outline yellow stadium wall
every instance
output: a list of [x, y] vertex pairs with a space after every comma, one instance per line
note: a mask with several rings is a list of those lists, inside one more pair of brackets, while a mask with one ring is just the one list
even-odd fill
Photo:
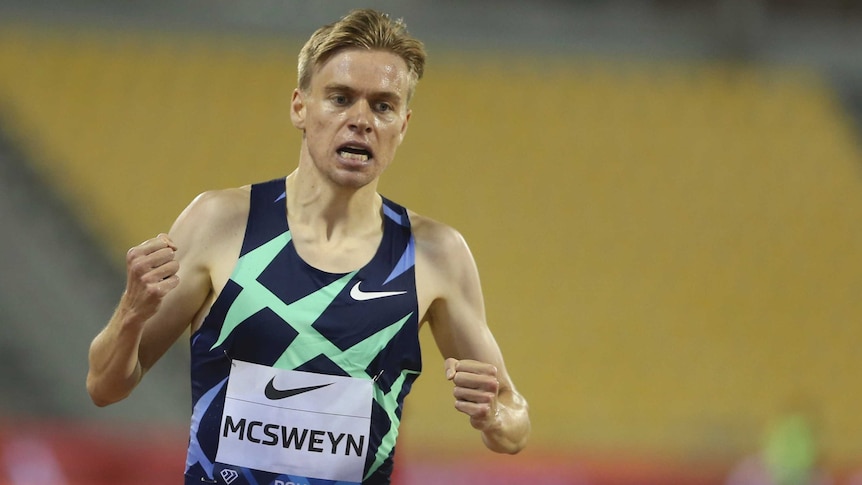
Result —
[[[814, 72], [706, 63], [649, 63], [495, 54], [469, 56], [437, 51], [432, 44], [427, 76], [419, 85], [407, 138], [380, 188], [393, 199], [458, 228], [470, 242], [482, 274], [490, 321], [518, 387], [531, 401], [533, 426], [531, 453], [561, 449], [692, 458], [737, 455], [756, 448], [765, 422], [792, 400], [805, 399], [816, 410], [824, 453], [831, 461], [844, 462], [862, 458], [862, 355], [860, 351], [862, 307], [862, 156], [851, 126], [824, 82]], [[299, 42], [243, 38], [175, 37], [151, 34], [61, 32], [19, 27], [0, 32], [0, 103], [45, 175], [59, 188], [120, 264], [126, 248], [168, 228], [181, 209], [200, 191], [282, 176], [294, 168], [300, 135], [290, 125], [287, 110]], [[408, 449], [475, 450], [482, 446], [465, 419], [453, 410], [439, 355], [425, 332], [425, 371], [408, 400], [403, 431]]]

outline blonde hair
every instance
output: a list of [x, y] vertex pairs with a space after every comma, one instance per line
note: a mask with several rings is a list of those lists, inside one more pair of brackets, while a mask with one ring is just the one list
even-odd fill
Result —
[[341, 50], [352, 48], [359, 48], [388, 51], [402, 58], [407, 65], [409, 77], [408, 100], [412, 97], [419, 80], [423, 76], [426, 55], [423, 43], [410, 35], [407, 31], [406, 25], [402, 19], [393, 20], [386, 14], [370, 9], [360, 9], [352, 11], [338, 21], [322, 27], [315, 31], [300, 51], [298, 58], [298, 87], [305, 92], [310, 86], [313, 72]]

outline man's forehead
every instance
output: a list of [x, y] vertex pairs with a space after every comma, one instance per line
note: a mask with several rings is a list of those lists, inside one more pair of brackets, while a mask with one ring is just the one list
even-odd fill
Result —
[[352, 83], [370, 83], [378, 89], [393, 90], [399, 92], [406, 92], [409, 82], [409, 75], [406, 63], [401, 57], [388, 51], [361, 49], [345, 49], [335, 54], [317, 68], [312, 79], [312, 84], [315, 84], [315, 80], [326, 85], [333, 83], [348, 85]]

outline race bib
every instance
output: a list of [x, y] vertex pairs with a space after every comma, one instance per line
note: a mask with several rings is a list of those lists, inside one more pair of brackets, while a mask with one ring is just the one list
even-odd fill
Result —
[[346, 482], [361, 482], [369, 444], [373, 382], [371, 380], [278, 369], [266, 366], [234, 360], [227, 387], [216, 460], [219, 463], [277, 474]]

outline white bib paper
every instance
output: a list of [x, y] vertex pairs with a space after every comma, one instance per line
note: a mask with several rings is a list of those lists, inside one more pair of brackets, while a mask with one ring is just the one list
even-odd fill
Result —
[[274, 473], [338, 481], [361, 482], [368, 449], [373, 385], [372, 380], [277, 369], [266, 366], [234, 360], [227, 388], [216, 462]]

